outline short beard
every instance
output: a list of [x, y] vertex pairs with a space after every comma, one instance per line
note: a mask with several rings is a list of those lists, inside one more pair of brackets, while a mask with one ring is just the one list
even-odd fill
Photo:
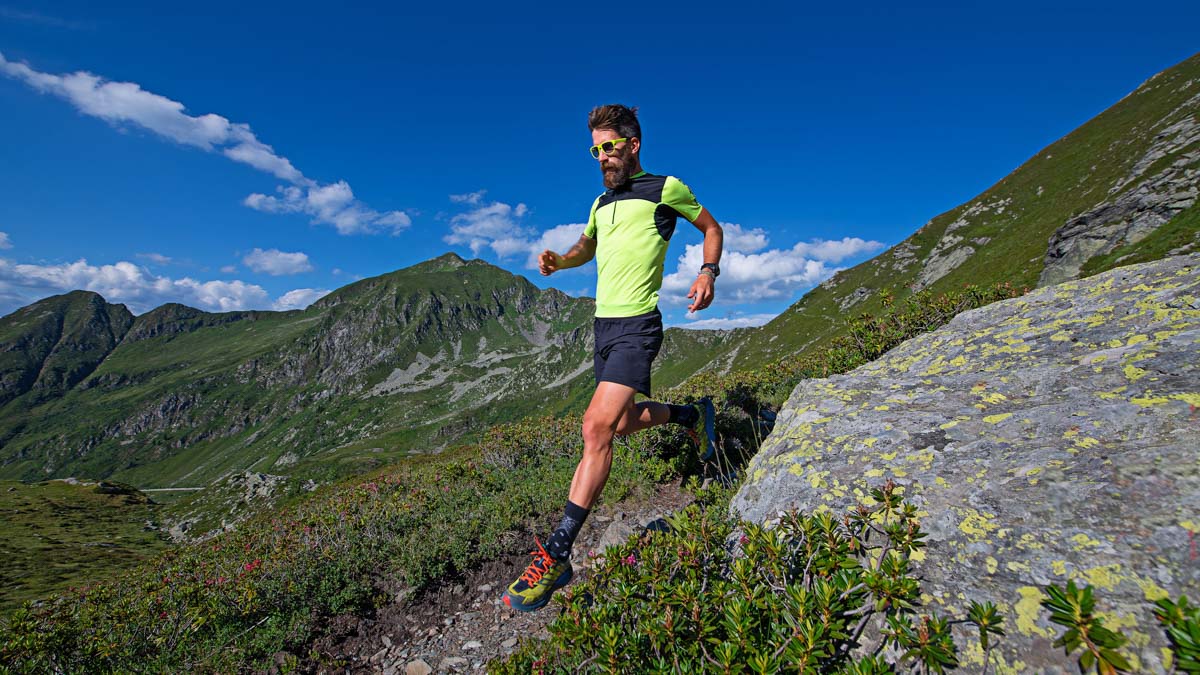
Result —
[[610, 170], [606, 170], [605, 167], [601, 167], [605, 187], [609, 189], [616, 189], [628, 182], [631, 176], [631, 164], [627, 161], [623, 161], [621, 165]]

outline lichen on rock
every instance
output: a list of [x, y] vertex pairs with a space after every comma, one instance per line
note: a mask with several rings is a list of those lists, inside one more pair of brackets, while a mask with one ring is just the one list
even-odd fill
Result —
[[[1065, 672], [1074, 667], [1052, 643], [1056, 632], [1036, 602], [1044, 585], [1073, 579], [1096, 586], [1101, 609], [1132, 638], [1126, 652], [1141, 671], [1162, 671], [1163, 637], [1151, 615], [1152, 600], [1182, 593], [1200, 597], [1200, 567], [1193, 559], [1200, 501], [1200, 255], [1193, 254], [1111, 271], [1091, 278], [1058, 285], [962, 314], [940, 330], [918, 337], [849, 374], [801, 382], [779, 415], [776, 428], [747, 469], [747, 479], [731, 507], [745, 519], [764, 523], [787, 509], [844, 511], [888, 479], [903, 487], [903, 496], [919, 509], [930, 546], [916, 562], [931, 609], [962, 616], [969, 600], [991, 600], [1001, 607], [1010, 629], [992, 660], [1010, 671]], [[982, 653], [965, 650], [965, 664], [981, 665]]]

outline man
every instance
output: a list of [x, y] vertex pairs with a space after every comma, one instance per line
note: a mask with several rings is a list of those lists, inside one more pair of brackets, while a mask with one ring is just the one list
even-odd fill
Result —
[[614, 435], [625, 435], [660, 424], [677, 423], [688, 429], [701, 428], [702, 455], [712, 442], [712, 405], [706, 400], [701, 408], [645, 401], [634, 404], [635, 393], [650, 396], [650, 369], [663, 340], [662, 319], [657, 307], [668, 243], [680, 216], [693, 223], [704, 235], [704, 262], [687, 297], [693, 299], [688, 311], [704, 310], [713, 300], [724, 232], [711, 214], [697, 202], [690, 189], [676, 177], [647, 174], [640, 164], [641, 132], [635, 110], [621, 105], [604, 105], [591, 111], [588, 122], [592, 137], [591, 155], [598, 160], [607, 190], [594, 201], [584, 233], [566, 255], [547, 250], [539, 255], [539, 272], [545, 275], [584, 264], [596, 257], [598, 273], [594, 363], [597, 386], [583, 419], [584, 453], [572, 480], [563, 519], [543, 547], [539, 541], [528, 569], [504, 592], [503, 601], [516, 610], [531, 611], [546, 605], [554, 591], [566, 585], [572, 577], [571, 546], [609, 477]]

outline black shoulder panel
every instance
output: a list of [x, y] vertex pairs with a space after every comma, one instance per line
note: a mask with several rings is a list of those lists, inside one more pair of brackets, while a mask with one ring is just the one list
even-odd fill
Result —
[[640, 199], [656, 204], [662, 202], [662, 193], [667, 177], [647, 173], [643, 174], [631, 180], [621, 187], [608, 190], [600, 196], [597, 209], [614, 202], [629, 199]]

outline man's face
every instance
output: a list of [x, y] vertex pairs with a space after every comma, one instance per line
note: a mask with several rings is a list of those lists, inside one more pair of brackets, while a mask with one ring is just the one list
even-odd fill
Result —
[[[640, 139], [636, 138], [616, 144], [612, 155], [601, 152], [598, 161], [603, 177], [605, 187], [611, 189], [619, 187], [628, 181], [637, 168], [637, 162], [636, 153], [640, 145]], [[616, 130], [602, 129], [592, 130], [593, 145], [597, 145], [622, 137]]]

